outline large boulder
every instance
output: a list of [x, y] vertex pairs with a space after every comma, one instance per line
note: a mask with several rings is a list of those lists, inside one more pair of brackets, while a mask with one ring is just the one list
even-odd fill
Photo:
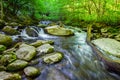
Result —
[[54, 47], [49, 44], [45, 44], [43, 45], [38, 47], [37, 50], [38, 54], [41, 55], [42, 53], [47, 54], [45, 53], [50, 53], [54, 51]]
[[15, 35], [19, 33], [18, 31], [10, 26], [6, 26], [1, 30], [4, 32], [9, 35]]
[[43, 57], [43, 61], [48, 64], [51, 64], [61, 61], [63, 57], [63, 54], [59, 52], [56, 52], [48, 54]]
[[116, 41], [115, 39], [105, 38], [100, 38], [102, 39], [97, 39], [92, 41], [93, 44], [95, 45], [108, 54], [118, 57], [120, 57], [120, 42]]
[[69, 29], [68, 29], [61, 27], [57, 25], [53, 26], [47, 27], [45, 29], [47, 32], [48, 33], [52, 35], [61, 36], [69, 36], [75, 34]]
[[30, 61], [32, 59], [34, 59], [32, 58], [36, 56], [36, 48], [32, 46], [25, 44], [21, 44], [19, 48], [16, 52], [16, 54], [18, 58], [23, 60]]
[[50, 40], [37, 40], [37, 41], [30, 44], [32, 46], [36, 47], [40, 46], [44, 44], [54, 44], [54, 41]]
[[40, 72], [37, 68], [29, 66], [30, 67], [26, 67], [24, 70], [25, 75], [29, 77], [34, 77], [38, 76]]
[[9, 73], [4, 71], [1, 71], [0, 74], [0, 80], [22, 80], [20, 75], [18, 74]]
[[17, 60], [13, 62], [8, 65], [7, 68], [8, 71], [15, 71], [20, 70], [24, 68], [28, 65], [28, 64], [29, 63], [23, 60]]
[[6, 50], [6, 47], [4, 45], [0, 45], [0, 52], [2, 52]]
[[12, 38], [9, 36], [2, 34], [0, 34], [0, 44], [3, 45], [8, 46], [12, 44]]
[[28, 27], [25, 29], [28, 36], [33, 37], [38, 37], [38, 34], [36, 30], [31, 27]]

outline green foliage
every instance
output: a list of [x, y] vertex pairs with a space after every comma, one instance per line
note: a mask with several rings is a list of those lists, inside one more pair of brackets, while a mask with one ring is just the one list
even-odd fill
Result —
[[[120, 0], [1, 0], [4, 4], [4, 13], [5, 15], [9, 14], [9, 16], [13, 16], [24, 17], [28, 16], [33, 19], [50, 20], [59, 20], [63, 21], [68, 24], [76, 25], [80, 24], [81, 21], [90, 22], [100, 22], [112, 25], [119, 24], [120, 18]], [[1, 6], [2, 8], [2, 3]], [[2, 13], [2, 10], [1, 11]]]

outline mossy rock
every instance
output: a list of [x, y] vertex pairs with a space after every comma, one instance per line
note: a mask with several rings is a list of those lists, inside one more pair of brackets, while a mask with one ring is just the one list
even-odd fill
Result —
[[44, 28], [48, 26], [44, 24], [38, 24], [37, 27]]
[[9, 35], [15, 35], [19, 33], [18, 31], [10, 26], [6, 26], [1, 30], [4, 32]]
[[23, 60], [17, 60], [13, 62], [8, 65], [7, 68], [8, 71], [15, 71], [20, 70], [24, 68], [28, 65], [28, 64], [29, 63]]
[[25, 29], [28, 36], [33, 37], [38, 37], [38, 33], [30, 27], [26, 27], [26, 29]]
[[22, 80], [20, 75], [16, 73], [10, 73], [3, 71], [1, 71], [0, 74], [0, 80]]
[[2, 52], [6, 50], [6, 46], [2, 45], [0, 45], [0, 52]]
[[45, 44], [43, 45], [38, 47], [37, 50], [38, 54], [41, 55], [42, 53], [47, 54], [45, 53], [50, 53], [54, 51], [54, 47], [49, 44]]
[[50, 40], [37, 40], [37, 41], [30, 44], [31, 46], [38, 47], [44, 44], [54, 44], [54, 41]]
[[0, 62], [1, 64], [6, 66], [7, 65], [12, 62], [16, 60], [17, 58], [15, 54], [6, 54], [2, 56], [0, 60]]
[[0, 34], [0, 44], [3, 45], [8, 46], [12, 44], [12, 38], [9, 36], [2, 34]]
[[29, 66], [30, 67], [26, 67], [24, 70], [25, 75], [29, 77], [35, 77], [39, 75], [40, 73], [40, 72], [37, 68]]
[[32, 58], [36, 56], [36, 48], [32, 46], [25, 44], [21, 44], [19, 49], [17, 50], [15, 54], [16, 54], [18, 58], [23, 60], [30, 61], [32, 59], [34, 59]]
[[61, 36], [70, 36], [75, 34], [69, 29], [64, 28], [57, 25], [54, 26], [46, 27], [45, 29], [47, 32], [48, 33], [52, 35]]
[[59, 52], [56, 52], [48, 54], [43, 57], [43, 61], [48, 64], [51, 64], [59, 62], [63, 59], [63, 54]]

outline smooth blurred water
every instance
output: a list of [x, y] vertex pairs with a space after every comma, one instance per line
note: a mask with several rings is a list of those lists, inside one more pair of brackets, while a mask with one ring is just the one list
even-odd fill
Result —
[[23, 76], [23, 80], [57, 80], [120, 80], [120, 78], [117, 74], [108, 72], [105, 68], [105, 64], [104, 66], [103, 62], [99, 61], [97, 57], [93, 52], [91, 48], [86, 42], [86, 32], [79, 32], [75, 31], [74, 30], [75, 34], [74, 36], [64, 37], [53, 36], [48, 34], [44, 33], [44, 30], [42, 28], [38, 28], [34, 26], [30, 27], [39, 35], [36, 37], [33, 36], [33, 37], [28, 36], [25, 29], [23, 30], [22, 30], [21, 34], [16, 36], [13, 36], [14, 41], [15, 40], [19, 38], [20, 35], [20, 37], [21, 40], [26, 42], [28, 43], [35, 42], [35, 41], [40, 39], [41, 40], [53, 40], [55, 42], [54, 47], [55, 47], [55, 51], [59, 51], [64, 53], [64, 59], [60, 62], [56, 64], [49, 65], [43, 64], [40, 58], [39, 58], [34, 59], [39, 61], [39, 63], [37, 64], [32, 66], [38, 67], [37, 68], [41, 69], [42, 72], [41, 73], [37, 78], [33, 79], [27, 79], [24, 74]]

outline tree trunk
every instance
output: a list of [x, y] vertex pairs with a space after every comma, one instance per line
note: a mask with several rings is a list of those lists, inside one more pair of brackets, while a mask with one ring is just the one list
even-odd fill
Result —
[[87, 41], [91, 41], [92, 34], [91, 33], [92, 28], [92, 24], [88, 26], [87, 29]]
[[3, 1], [1, 0], [0, 4], [1, 6], [1, 20], [2, 20], [4, 16], [3, 9]]

